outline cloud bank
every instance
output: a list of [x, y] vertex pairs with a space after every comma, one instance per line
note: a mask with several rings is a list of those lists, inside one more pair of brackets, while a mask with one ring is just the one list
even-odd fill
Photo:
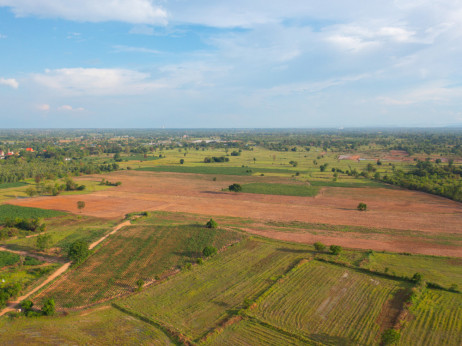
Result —
[[35, 16], [43, 18], [58, 18], [75, 21], [90, 22], [96, 22], [117, 21], [135, 24], [165, 24], [167, 19], [167, 15], [166, 11], [149, 0], [80, 0], [76, 1], [62, 0], [0, 0], [0, 6], [9, 7], [17, 17], [22, 17]]

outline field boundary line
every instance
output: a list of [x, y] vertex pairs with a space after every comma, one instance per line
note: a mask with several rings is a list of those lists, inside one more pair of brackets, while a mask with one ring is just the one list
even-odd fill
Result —
[[[301, 267], [307, 263], [309, 263], [311, 259], [302, 258], [302, 259], [295, 261], [293, 265], [284, 273], [276, 280], [265, 290], [260, 293], [254, 300], [248, 302], [244, 301], [244, 307], [234, 313], [230, 314], [223, 320], [217, 325], [197, 339], [201, 344], [207, 341], [211, 338], [215, 337], [223, 332], [225, 328], [230, 326], [235, 323], [241, 320], [235, 317], [250, 317], [246, 312], [256, 307], [256, 305], [262, 301], [268, 294], [272, 292], [275, 286], [281, 283], [287, 279], [287, 277], [296, 271]], [[305, 342], [307, 340], [301, 340]]]
[[180, 345], [195, 345], [195, 343], [191, 341], [191, 339], [174, 328], [166, 325], [159, 321], [157, 321], [130, 310], [121, 306], [116, 303], [111, 303], [111, 306], [126, 314], [138, 319], [144, 322], [152, 325], [158, 328], [166, 334], [175, 344]]

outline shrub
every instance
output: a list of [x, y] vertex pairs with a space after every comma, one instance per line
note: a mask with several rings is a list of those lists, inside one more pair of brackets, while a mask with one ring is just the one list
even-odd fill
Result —
[[50, 234], [39, 234], [37, 238], [36, 239], [36, 246], [38, 250], [43, 251], [49, 248], [51, 248], [50, 247], [52, 243], [52, 239]]
[[42, 313], [47, 316], [52, 316], [55, 312], [55, 303], [54, 299], [51, 298], [44, 301], [42, 308]]
[[400, 340], [401, 335], [399, 331], [394, 329], [387, 329], [382, 335], [382, 344], [385, 345], [392, 345], [396, 343]]
[[78, 240], [71, 244], [71, 245], [68, 251], [68, 257], [75, 263], [73, 264], [78, 264], [83, 263], [84, 260], [89, 256], [90, 252], [87, 242], [80, 240]]
[[211, 246], [206, 246], [203, 250], [202, 252], [204, 256], [205, 257], [209, 257], [217, 253], [217, 249], [215, 247]]
[[315, 250], [320, 252], [325, 250], [326, 246], [322, 243], [321, 242], [318, 242], [314, 243]]
[[180, 164], [184, 164], [184, 159], [180, 159], [179, 163], [180, 161]]
[[359, 203], [357, 207], [358, 211], [366, 211], [367, 209], [367, 205], [365, 203], [361, 202], [362, 203]]
[[330, 252], [334, 255], [339, 255], [342, 250], [342, 247], [337, 245], [331, 245], [330, 248]]
[[242, 186], [239, 184], [235, 183], [229, 186], [229, 191], [238, 192], [242, 191]]
[[145, 283], [143, 279], [138, 279], [136, 282], [138, 292], [139, 291], [143, 288], [143, 287]]
[[421, 283], [423, 279], [423, 275], [422, 274], [417, 272], [418, 273], [415, 273], [411, 279], [413, 283], [419, 284]]
[[218, 225], [216, 221], [211, 218], [206, 224], [206, 228], [210, 228], [213, 229], [218, 227]]
[[203, 263], [203, 259], [202, 258], [198, 258], [196, 261], [196, 262], [198, 265], [202, 265]]

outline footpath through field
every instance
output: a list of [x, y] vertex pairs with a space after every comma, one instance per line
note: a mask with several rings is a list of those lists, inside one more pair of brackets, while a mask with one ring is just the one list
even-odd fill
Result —
[[[7, 307], [0, 311], [0, 317], [8, 312], [14, 311], [17, 309], [20, 302], [26, 299], [49, 283], [68, 270], [72, 262], [67, 262], [49, 276], [46, 280], [36, 287], [30, 291], [14, 300], [8, 303]], [[94, 248], [103, 241], [109, 236], [115, 233], [122, 228], [131, 224], [130, 220], [127, 220], [116, 226], [114, 228], [111, 232], [107, 234], [98, 240], [89, 245], [90, 250]], [[26, 252], [21, 252], [22, 254], [30, 256], [37, 257]], [[20, 252], [13, 251], [6, 249], [0, 248], [0, 250], [8, 251], [18, 253]]]

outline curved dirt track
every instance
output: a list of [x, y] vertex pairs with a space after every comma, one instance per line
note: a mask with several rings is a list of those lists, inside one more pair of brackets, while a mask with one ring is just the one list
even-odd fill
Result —
[[[67, 262], [55, 271], [44, 281], [39, 285], [34, 288], [23, 295], [17, 298], [13, 301], [9, 302], [7, 307], [0, 311], [0, 316], [1, 316], [9, 312], [17, 309], [19, 303], [38, 291], [46, 285], [64, 273], [68, 270], [72, 263], [73, 262]], [[130, 224], [130, 220], [123, 222], [115, 227], [112, 231], [90, 245], [88, 249], [92, 249], [107, 238], [109, 236], [115, 233], [122, 228]], [[30, 255], [29, 253], [23, 252], [25, 254]]]
[[[393, 188], [324, 188], [322, 193], [315, 197], [296, 197], [223, 192], [222, 189], [233, 183], [260, 182], [276, 182], [280, 178], [236, 176], [217, 176], [217, 181], [212, 181], [213, 175], [205, 175], [127, 171], [110, 173], [104, 177], [112, 181], [122, 181], [121, 186], [85, 195], [46, 197], [8, 201], [20, 205], [63, 210], [77, 213], [77, 200], [86, 201], [86, 207], [82, 210], [83, 214], [100, 217], [113, 218], [120, 217], [129, 212], [147, 210], [159, 210], [194, 213], [212, 216], [226, 216], [250, 218], [254, 220], [287, 222], [291, 221], [394, 229], [398, 230], [396, 236], [387, 235], [388, 248], [395, 242], [400, 250], [406, 247], [406, 252], [423, 252], [414, 248], [415, 240], [410, 242], [399, 235], [399, 230], [413, 230], [428, 234], [462, 238], [462, 204], [440, 197], [419, 192]], [[462, 241], [453, 244], [449, 243], [442, 247], [429, 244], [419, 247], [426, 250], [422, 253], [444, 255], [445, 248], [454, 256], [462, 257]], [[361, 248], [370, 248], [361, 246], [360, 238], [343, 233], [339, 235], [337, 243], [346, 246], [352, 242]], [[359, 202], [368, 204], [368, 212], [357, 212], [356, 207]], [[79, 180], [101, 180], [102, 175], [80, 178]], [[268, 236], [276, 237], [272, 233], [268, 232]]]

